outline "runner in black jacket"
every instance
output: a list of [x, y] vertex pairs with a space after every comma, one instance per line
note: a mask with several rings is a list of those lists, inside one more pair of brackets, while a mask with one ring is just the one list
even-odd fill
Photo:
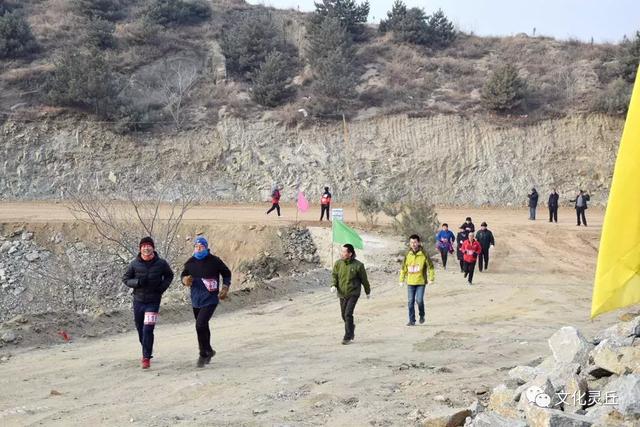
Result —
[[130, 264], [122, 279], [124, 284], [133, 289], [133, 305], [134, 319], [142, 349], [142, 369], [149, 369], [152, 356], [154, 338], [154, 328], [157, 321], [162, 294], [167, 290], [174, 278], [174, 274], [167, 262], [159, 257], [155, 249], [154, 243], [151, 237], [145, 237], [139, 242], [140, 253]]
[[491, 231], [487, 229], [487, 223], [482, 221], [480, 229], [476, 234], [475, 237], [481, 245], [482, 251], [479, 257], [479, 271], [482, 272], [484, 268], [484, 270], [488, 269], [489, 257], [489, 252], [490, 246], [495, 246], [495, 242], [494, 237]]

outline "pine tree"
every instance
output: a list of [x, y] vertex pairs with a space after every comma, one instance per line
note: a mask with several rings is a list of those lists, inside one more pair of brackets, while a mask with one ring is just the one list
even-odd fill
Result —
[[102, 55], [96, 51], [85, 53], [66, 53], [56, 61], [55, 68], [46, 85], [49, 102], [55, 105], [89, 108], [97, 115], [103, 117], [108, 117], [119, 107], [116, 95], [119, 93], [120, 88], [116, 77]]
[[309, 44], [306, 55], [314, 74], [314, 80], [311, 86], [318, 101], [319, 110], [323, 113], [338, 113], [347, 105], [349, 100], [355, 96], [355, 87], [357, 80], [355, 73], [354, 59], [355, 53], [350, 36], [337, 17], [327, 17], [319, 24], [315, 24], [310, 27], [309, 38]]
[[0, 17], [0, 58], [15, 58], [24, 56], [37, 50], [38, 46], [27, 21], [17, 12], [10, 12]]
[[392, 6], [391, 11], [387, 12], [387, 19], [381, 21], [378, 28], [379, 32], [384, 33], [391, 31], [395, 31], [398, 26], [405, 18], [407, 14], [407, 8], [402, 0], [395, 0]]
[[230, 17], [231, 25], [223, 31], [222, 48], [227, 61], [226, 66], [229, 73], [248, 78], [264, 63], [268, 54], [274, 50], [283, 52], [292, 57], [297, 57], [296, 48], [286, 42], [283, 35], [277, 28], [270, 13], [243, 12], [242, 14]]
[[427, 18], [428, 35], [429, 33], [428, 43], [431, 47], [438, 48], [445, 48], [455, 40], [456, 34], [454, 26], [446, 17], [441, 9], [440, 9]]
[[626, 41], [624, 44], [624, 52], [621, 59], [622, 73], [622, 77], [628, 82], [632, 83], [635, 81], [638, 65], [640, 62], [640, 31], [636, 31], [635, 39], [631, 41]]
[[482, 92], [482, 100], [484, 105], [489, 109], [500, 112], [506, 112], [514, 110], [520, 106], [524, 100], [526, 95], [526, 85], [524, 81], [520, 79], [517, 69], [512, 64], [507, 64], [495, 70], [495, 71], [486, 82]]
[[368, 0], [366, 0], [361, 4], [356, 4], [354, 0], [322, 0], [314, 5], [316, 9], [311, 18], [312, 24], [321, 24], [323, 20], [328, 17], [337, 18], [342, 24], [351, 36], [352, 40], [357, 41], [364, 40], [364, 32], [370, 8]]
[[264, 62], [256, 72], [252, 79], [253, 86], [252, 93], [255, 101], [262, 105], [269, 107], [274, 107], [281, 104], [292, 95], [293, 89], [286, 87], [289, 81], [294, 67], [292, 58], [288, 57], [285, 53], [274, 50], [268, 54]]

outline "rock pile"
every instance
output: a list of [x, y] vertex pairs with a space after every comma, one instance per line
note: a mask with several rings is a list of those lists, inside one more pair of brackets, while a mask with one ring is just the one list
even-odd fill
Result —
[[287, 259], [293, 261], [302, 261], [313, 264], [316, 264], [320, 262], [320, 258], [317, 252], [317, 248], [309, 231], [307, 228], [293, 227], [282, 230], [278, 230], [277, 234], [281, 238], [284, 250], [284, 254]]
[[304, 270], [311, 266], [315, 267], [320, 262], [320, 258], [317, 252], [317, 248], [308, 229], [297, 227], [288, 227], [277, 230], [276, 234], [280, 239], [280, 248], [275, 249], [275, 252], [281, 252], [282, 256], [269, 252], [265, 252], [256, 259], [252, 260], [248, 260], [241, 264], [240, 269], [245, 275], [245, 282], [268, 280], [286, 274], [300, 270]]
[[17, 230], [6, 236], [0, 236], [0, 323], [21, 314], [30, 314], [63, 311], [88, 311], [93, 308], [114, 309], [130, 301], [126, 290], [120, 284], [120, 277], [124, 268], [124, 262], [120, 257], [109, 254], [95, 248], [90, 248], [82, 242], [64, 242], [64, 236], [59, 234], [52, 237], [50, 242], [54, 251], [41, 246], [35, 241], [33, 231]]
[[535, 366], [518, 366], [509, 371], [509, 380], [493, 389], [487, 407], [477, 406], [474, 414], [466, 419], [465, 427], [531, 426], [536, 427], [640, 426], [640, 316], [631, 317], [626, 320], [603, 331], [592, 340], [588, 340], [574, 327], [562, 327], [548, 341], [552, 355]]

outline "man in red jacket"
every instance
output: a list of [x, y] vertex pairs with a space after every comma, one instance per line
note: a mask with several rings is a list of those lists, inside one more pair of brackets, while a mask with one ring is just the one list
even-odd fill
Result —
[[462, 248], [464, 264], [464, 277], [469, 279], [468, 280], [469, 285], [472, 285], [472, 281], [476, 262], [478, 255], [482, 252], [482, 248], [479, 242], [475, 239], [475, 235], [473, 232], [469, 232], [467, 240], [463, 242]]

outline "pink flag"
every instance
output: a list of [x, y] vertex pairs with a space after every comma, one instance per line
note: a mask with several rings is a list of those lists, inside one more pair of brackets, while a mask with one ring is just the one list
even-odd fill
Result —
[[305, 197], [303, 192], [299, 190], [298, 194], [297, 205], [299, 211], [303, 213], [306, 212], [309, 208], [309, 203], [307, 199]]

